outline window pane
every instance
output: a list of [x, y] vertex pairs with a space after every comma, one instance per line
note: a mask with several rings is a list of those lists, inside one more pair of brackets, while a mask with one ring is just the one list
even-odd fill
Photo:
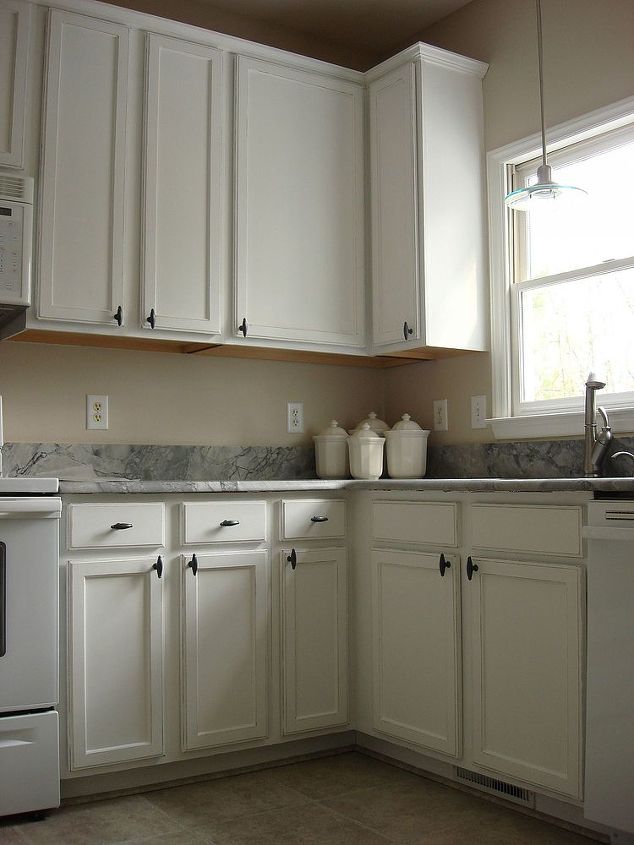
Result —
[[[632, 223], [632, 197], [634, 193], [634, 141], [558, 168], [553, 165], [553, 177], [557, 182], [584, 188], [590, 195], [585, 202], [559, 209], [557, 202], [544, 202], [539, 214], [530, 215], [518, 212], [524, 220], [517, 221], [527, 227], [527, 242], [526, 265], [520, 278], [537, 278], [600, 263], [607, 260], [634, 256], [634, 227]], [[532, 176], [526, 182], [533, 183], [536, 177]]]
[[530, 290], [522, 292], [520, 299], [523, 346], [522, 401], [529, 402], [580, 396], [589, 371], [594, 370], [606, 383], [606, 393], [634, 391], [634, 269], [617, 272]]

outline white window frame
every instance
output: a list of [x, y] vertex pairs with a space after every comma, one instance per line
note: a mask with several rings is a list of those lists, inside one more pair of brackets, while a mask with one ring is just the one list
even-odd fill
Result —
[[[487, 154], [491, 300], [492, 417], [488, 420], [496, 438], [527, 438], [583, 434], [583, 404], [581, 399], [561, 403], [578, 407], [578, 410], [554, 410], [552, 401], [534, 414], [513, 415], [513, 391], [516, 380], [513, 374], [512, 345], [518, 330], [518, 310], [515, 305], [522, 283], [513, 285], [512, 260], [509, 235], [513, 212], [504, 206], [504, 197], [511, 188], [513, 167], [540, 156], [541, 136], [537, 133], [527, 138], [492, 151]], [[548, 129], [548, 152], [600, 135], [606, 131], [634, 124], [634, 96]], [[610, 422], [616, 432], [634, 431], [634, 405], [610, 405], [610, 395], [599, 396], [610, 412]], [[614, 270], [620, 264], [617, 260], [604, 269]], [[580, 277], [579, 273], [565, 273], [566, 276]]]

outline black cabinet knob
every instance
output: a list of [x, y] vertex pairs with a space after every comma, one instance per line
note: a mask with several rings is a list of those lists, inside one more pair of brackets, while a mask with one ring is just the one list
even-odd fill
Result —
[[287, 556], [287, 561], [291, 564], [291, 568], [295, 571], [297, 564], [297, 556], [294, 547], [291, 551], [290, 555]]
[[122, 326], [123, 318], [123, 311], [121, 305], [119, 305], [117, 309], [117, 310], [113, 316], [113, 319], [118, 323], [116, 324], [120, 327]]
[[451, 562], [447, 561], [443, 553], [441, 552], [439, 562], [439, 569], [441, 577], [444, 577], [446, 569], [451, 567]]
[[479, 570], [478, 564], [474, 564], [470, 555], [467, 559], [467, 577], [469, 581], [471, 581], [474, 573]]
[[198, 563], [196, 554], [192, 554], [192, 560], [187, 563], [187, 567], [191, 569], [194, 576], [196, 576], [198, 571]]
[[162, 578], [163, 570], [163, 564], [161, 556], [159, 556], [156, 563], [152, 567], [157, 573], [158, 578], [160, 579]]
[[146, 321], [151, 327], [153, 329], [155, 328], [156, 320], [156, 314], [154, 308], [152, 308], [149, 315], [146, 319]]
[[239, 331], [244, 335], [242, 336], [246, 338], [248, 331], [248, 324], [246, 318], [245, 319], [244, 317], [242, 322], [238, 327], [238, 331]]
[[406, 341], [410, 338], [408, 337], [413, 334], [413, 329], [409, 327], [408, 323], [406, 320], [403, 325], [403, 332], [404, 338]]

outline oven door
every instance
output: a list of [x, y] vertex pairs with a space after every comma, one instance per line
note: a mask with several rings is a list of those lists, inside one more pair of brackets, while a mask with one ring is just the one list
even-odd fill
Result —
[[61, 504], [59, 498], [0, 499], [0, 713], [4, 714], [42, 709], [53, 706], [58, 701], [58, 526]]

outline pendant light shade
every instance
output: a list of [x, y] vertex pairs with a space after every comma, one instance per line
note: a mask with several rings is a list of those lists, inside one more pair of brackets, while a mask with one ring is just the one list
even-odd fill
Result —
[[535, 183], [513, 190], [505, 196], [505, 203], [507, 207], [516, 210], [529, 211], [542, 207], [547, 200], [553, 201], [557, 200], [562, 206], [571, 202], [575, 203], [579, 200], [587, 197], [587, 192], [582, 188], [558, 183], [553, 180], [551, 167], [547, 162], [544, 110], [543, 79], [543, 44], [542, 33], [541, 0], [536, 0], [539, 84], [541, 124], [542, 156], [542, 163], [537, 170], [537, 179]]

